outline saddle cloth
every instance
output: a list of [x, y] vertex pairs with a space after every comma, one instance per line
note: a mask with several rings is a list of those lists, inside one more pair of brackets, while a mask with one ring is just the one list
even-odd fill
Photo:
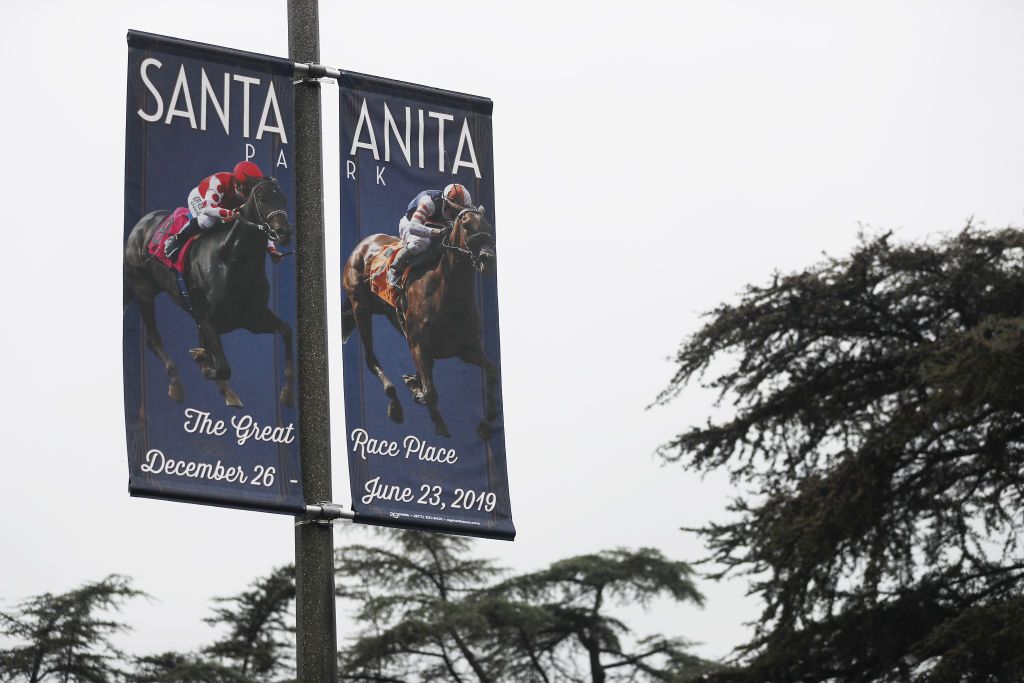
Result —
[[173, 261], [164, 254], [164, 244], [169, 237], [181, 231], [189, 221], [189, 210], [182, 207], [175, 210], [161, 221], [154, 232], [147, 246], [148, 253], [153, 257], [177, 273], [182, 273], [187, 253], [196, 236], [189, 239], [181, 248]]
[[[372, 292], [396, 308], [400, 308], [399, 298], [399, 292], [388, 283], [388, 273], [402, 246], [401, 242], [396, 242], [385, 247], [370, 259], [370, 286]], [[402, 275], [403, 284], [407, 280], [411, 268], [407, 268]]]

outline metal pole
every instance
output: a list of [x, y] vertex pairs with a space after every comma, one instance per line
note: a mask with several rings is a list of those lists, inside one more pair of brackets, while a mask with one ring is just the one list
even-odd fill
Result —
[[[331, 480], [327, 343], [322, 177], [320, 87], [317, 81], [302, 81], [295, 88], [295, 163], [298, 291], [298, 351], [301, 451], [303, 485], [306, 501], [332, 501]], [[311, 523], [313, 515], [308, 515], [295, 525], [297, 679], [299, 683], [335, 683], [337, 679], [337, 650], [333, 545], [333, 528], [330, 523]], [[289, 57], [296, 62], [319, 63], [319, 31], [318, 0], [289, 0], [287, 5]]]

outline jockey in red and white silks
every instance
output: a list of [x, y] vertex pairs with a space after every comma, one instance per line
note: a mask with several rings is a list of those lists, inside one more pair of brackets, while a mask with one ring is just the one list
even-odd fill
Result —
[[443, 229], [430, 226], [426, 223], [447, 223], [453, 221], [463, 208], [473, 208], [472, 198], [467, 188], [457, 183], [446, 186], [443, 191], [427, 190], [420, 192], [409, 204], [399, 223], [399, 234], [402, 240], [403, 248], [398, 256], [394, 261], [388, 274], [388, 281], [392, 286], [400, 287], [401, 275], [414, 257], [425, 252], [430, 247], [432, 239], [439, 237], [444, 233]]
[[[265, 176], [257, 165], [251, 162], [244, 161], [238, 163], [231, 172], [219, 172], [205, 178], [189, 193], [187, 205], [190, 213], [190, 220], [187, 226], [167, 240], [164, 247], [165, 255], [171, 260], [192, 235], [235, 219], [239, 208], [246, 202], [250, 189]], [[274, 262], [278, 262], [283, 256], [272, 242], [268, 240], [268, 250]]]

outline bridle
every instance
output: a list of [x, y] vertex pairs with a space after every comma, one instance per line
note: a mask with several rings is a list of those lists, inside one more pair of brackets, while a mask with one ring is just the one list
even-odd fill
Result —
[[[441, 243], [442, 247], [467, 255], [475, 266], [478, 260], [472, 250], [456, 245], [450, 243], [450, 237], [455, 227], [465, 215], [470, 214], [484, 215], [481, 210], [474, 208], [463, 208], [459, 212], [454, 220], [448, 226]], [[481, 237], [486, 233], [477, 233], [468, 238], [467, 244], [479, 235]]]
[[240, 214], [238, 217], [248, 225], [258, 230], [263, 233], [272, 241], [277, 242], [280, 238], [280, 234], [270, 225], [270, 221], [274, 216], [287, 213], [285, 209], [277, 209], [265, 214], [264, 213], [263, 206], [256, 191], [261, 186], [270, 182], [277, 188], [277, 182], [272, 178], [264, 178], [251, 187], [248, 194], [254, 203], [254, 207], [258, 218], [261, 222], [257, 223], [251, 221]]

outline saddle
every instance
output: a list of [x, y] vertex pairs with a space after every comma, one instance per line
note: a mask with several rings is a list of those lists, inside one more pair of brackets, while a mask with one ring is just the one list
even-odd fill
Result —
[[195, 235], [185, 243], [178, 252], [175, 259], [169, 259], [164, 253], [164, 245], [169, 237], [180, 232], [189, 222], [189, 213], [188, 209], [181, 207], [176, 209], [162, 220], [153, 233], [147, 246], [149, 255], [162, 263], [176, 273], [183, 274], [183, 267], [189, 250], [196, 237]]
[[173, 260], [167, 257], [164, 250], [165, 243], [169, 237], [181, 231], [189, 223], [189, 210], [180, 206], [163, 219], [154, 231], [147, 246], [147, 250], [151, 258], [158, 260], [175, 274], [180, 295], [189, 311], [192, 311], [192, 302], [184, 276], [184, 265], [191, 246], [198, 235], [191, 236], [181, 247]]
[[413, 273], [422, 270], [436, 262], [442, 250], [438, 244], [434, 244], [422, 254], [415, 256], [400, 277], [402, 291], [392, 287], [388, 281], [388, 273], [402, 246], [401, 241], [385, 247], [370, 259], [370, 288], [373, 293], [398, 310], [402, 310], [401, 302], [404, 290], [412, 279]]

